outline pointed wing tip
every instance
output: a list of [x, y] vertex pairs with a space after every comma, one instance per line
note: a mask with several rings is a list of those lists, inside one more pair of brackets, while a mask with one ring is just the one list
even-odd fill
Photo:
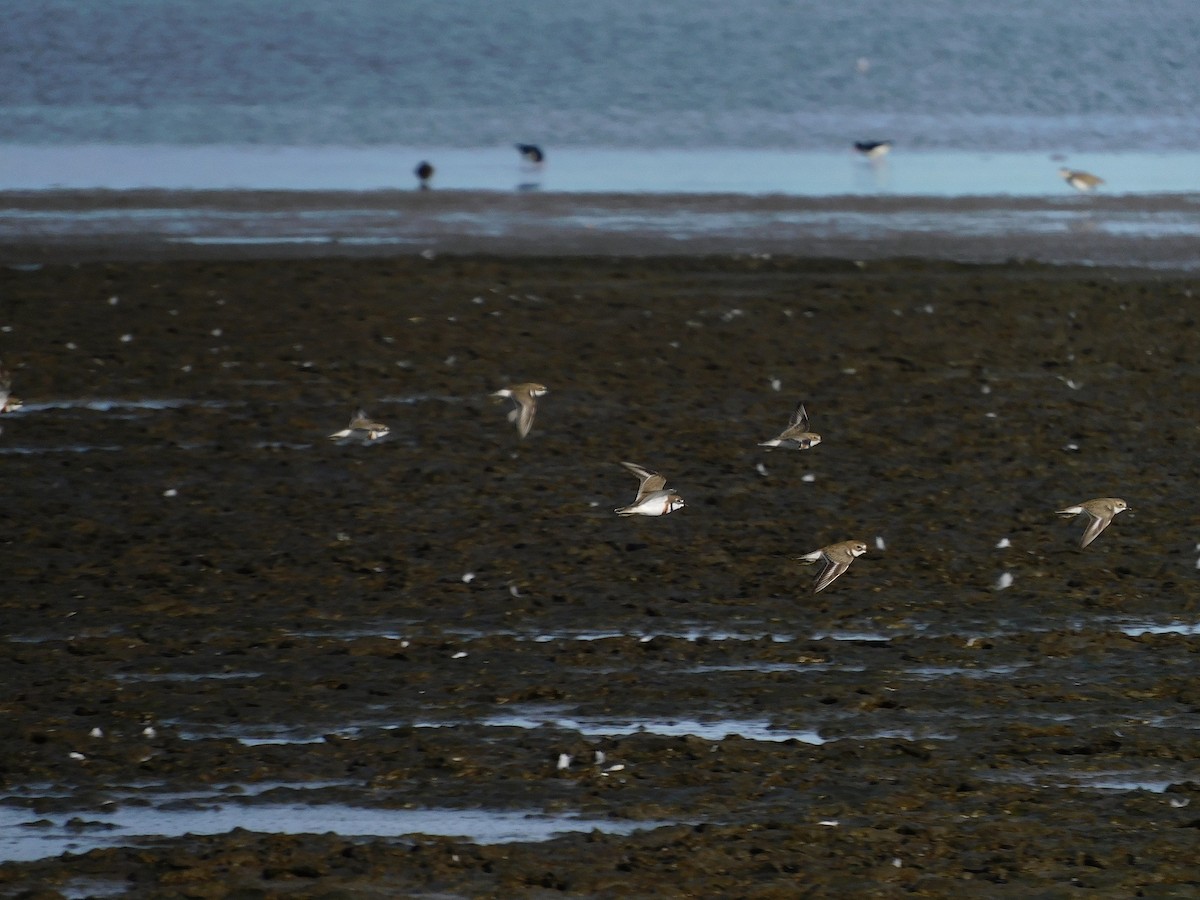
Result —
[[1081, 549], [1085, 548], [1095, 541], [1108, 525], [1108, 523], [1098, 519], [1093, 521], [1085, 531], [1081, 539], [1080, 544]]

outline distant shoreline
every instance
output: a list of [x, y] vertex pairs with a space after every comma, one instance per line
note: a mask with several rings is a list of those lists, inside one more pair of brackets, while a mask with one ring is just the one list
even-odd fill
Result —
[[781, 196], [463, 191], [262, 191], [62, 190], [0, 192], [0, 263], [9, 265], [106, 260], [323, 257], [440, 254], [647, 256], [727, 254], [860, 259], [911, 257], [973, 263], [998, 263], [1012, 260], [1189, 271], [1200, 267], [1200, 202], [1192, 195], [1017, 197]]

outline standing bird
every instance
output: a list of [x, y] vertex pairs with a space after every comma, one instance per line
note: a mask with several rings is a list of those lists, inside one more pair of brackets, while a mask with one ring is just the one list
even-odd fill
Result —
[[789, 420], [787, 428], [776, 438], [757, 444], [762, 447], [806, 450], [822, 442], [821, 435], [808, 431], [809, 419], [802, 401], [797, 406]]
[[545, 386], [537, 383], [522, 383], [509, 386], [493, 393], [493, 397], [501, 399], [506, 398], [512, 400], [515, 405], [506, 418], [511, 422], [515, 422], [520, 438], [526, 437], [531, 429], [537, 408], [537, 398], [546, 394], [548, 390]]
[[634, 502], [628, 506], [616, 509], [616, 513], [621, 516], [643, 515], [656, 517], [666, 515], [685, 506], [682, 497], [666, 487], [666, 480], [664, 476], [631, 462], [620, 463], [640, 480], [639, 488]]
[[519, 143], [515, 145], [523, 161], [531, 165], [539, 166], [545, 161], [545, 154], [538, 145]]
[[337, 441], [349, 439], [356, 439], [365, 444], [378, 440], [390, 433], [390, 429], [386, 425], [371, 420], [363, 409], [359, 409], [351, 418], [346, 428], [329, 435], [330, 439]]
[[1128, 509], [1126, 501], [1118, 498], [1096, 498], [1055, 512], [1068, 519], [1083, 513], [1089, 517], [1087, 526], [1081, 538], [1080, 547], [1085, 548], [1105, 530], [1117, 514]]
[[419, 181], [420, 188], [424, 190], [430, 188], [430, 182], [435, 173], [435, 169], [433, 165], [427, 161], [421, 161], [413, 171]]
[[893, 145], [892, 140], [885, 140], [881, 141], [857, 141], [854, 145], [854, 149], [868, 159], [872, 160], [881, 158], [889, 152]]
[[867, 552], [867, 546], [864, 542], [851, 540], [833, 544], [796, 558], [804, 564], [825, 563], [822, 570], [814, 581], [813, 594], [821, 591], [844, 573], [855, 559]]
[[11, 376], [7, 369], [0, 366], [0, 413], [11, 412], [21, 408], [23, 402], [11, 394], [11, 387], [12, 383]]
[[1063, 166], [1059, 171], [1059, 175], [1071, 186], [1081, 193], [1087, 193], [1093, 191], [1100, 185], [1105, 184], [1104, 180], [1088, 172], [1079, 170], [1072, 170]]

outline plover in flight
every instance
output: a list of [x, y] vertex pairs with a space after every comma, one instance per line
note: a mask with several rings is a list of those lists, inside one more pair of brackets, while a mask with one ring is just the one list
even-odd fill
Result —
[[545, 155], [542, 149], [536, 145], [519, 143], [515, 145], [522, 159], [527, 163], [534, 165], [539, 165], [543, 163], [545, 159]]
[[11, 387], [12, 383], [11, 376], [7, 369], [0, 367], [0, 413], [10, 412], [20, 408], [23, 405], [21, 400], [11, 394]]
[[1088, 172], [1079, 170], [1074, 170], [1064, 167], [1059, 169], [1059, 174], [1070, 186], [1083, 193], [1094, 191], [1096, 187], [1105, 183], [1103, 179]]
[[414, 173], [418, 179], [421, 188], [426, 189], [430, 186], [430, 182], [435, 173], [435, 169], [432, 164], [427, 161], [421, 161], [415, 169]]
[[537, 409], [537, 398], [546, 394], [548, 390], [545, 386], [537, 383], [522, 383], [503, 388], [493, 393], [493, 397], [501, 399], [506, 398], [512, 400], [515, 405], [506, 418], [511, 422], [515, 422], [520, 437], [524, 438], [530, 432]]
[[854, 145], [854, 149], [868, 159], [879, 159], [888, 153], [894, 144], [891, 140], [884, 140], [882, 141], [856, 141]]
[[1088, 515], [1088, 524], [1081, 538], [1080, 547], [1085, 548], [1099, 536], [1109, 525], [1117, 514], [1129, 508], [1123, 499], [1115, 498], [1097, 498], [1056, 511], [1058, 515], [1069, 518], [1082, 514]]
[[864, 542], [851, 540], [833, 544], [796, 558], [804, 564], [824, 563], [824, 567], [813, 582], [813, 593], [819, 592], [828, 586], [845, 572], [854, 560], [867, 552], [867, 546]]
[[808, 431], [809, 420], [803, 402], [800, 402], [790, 417], [787, 428], [776, 438], [758, 444], [758, 446], [770, 448], [798, 449], [802, 450], [809, 449], [822, 442], [821, 435]]
[[666, 479], [662, 475], [630, 462], [620, 463], [640, 480], [639, 488], [634, 502], [628, 506], [616, 509], [616, 513], [621, 516], [641, 515], [646, 516], [663, 516], [685, 506], [682, 496], [666, 488]]
[[365, 444], [380, 439], [388, 434], [391, 430], [385, 425], [371, 420], [363, 410], [359, 409], [352, 417], [347, 427], [330, 435], [330, 439], [335, 440], [357, 439]]

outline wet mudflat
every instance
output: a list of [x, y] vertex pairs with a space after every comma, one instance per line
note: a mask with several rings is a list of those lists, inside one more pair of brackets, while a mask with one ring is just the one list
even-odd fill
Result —
[[[4, 566], [0, 794], [0, 893], [39, 896], [931, 896], [1192, 895], [1197, 889], [1200, 574], [1195, 499], [1199, 347], [1191, 276], [1035, 266], [687, 257], [671, 258], [416, 258], [57, 264], [0, 271], [0, 352], [26, 407], [2, 418]], [[689, 506], [663, 519], [618, 519], [637, 488], [621, 459], [662, 471]], [[1084, 552], [1075, 546], [1084, 523], [1059, 521], [1053, 510], [1096, 496], [1123, 496], [1132, 507]], [[870, 550], [820, 595], [795, 556], [852, 537]], [[524, 442], [488, 393], [526, 379], [550, 387]], [[825, 442], [806, 452], [763, 451], [801, 398]], [[370, 447], [328, 441], [360, 405], [392, 431]]]
[[[1194, 194], [1143, 192], [1096, 196], [987, 194], [978, 183], [965, 197], [878, 193], [799, 197], [782, 194], [604, 193], [529, 190], [335, 191], [287, 190], [0, 190], [0, 264], [48, 260], [299, 258], [343, 255], [373, 257], [424, 252], [461, 255], [610, 256], [770, 254], [872, 260], [900, 257], [991, 263], [1025, 260], [1074, 265], [1123, 266], [1176, 271], [1196, 271], [1200, 219]], [[1134, 170], [1162, 174], [1161, 160]], [[793, 173], [804, 166], [789, 154], [785, 167]], [[145, 153], [138, 151], [137, 171], [144, 175]], [[757, 164], [735, 166], [736, 172], [756, 171]], [[643, 165], [622, 169], [646, 174]], [[858, 171], [870, 180], [872, 166]], [[934, 165], [938, 179], [948, 168]], [[817, 175], [825, 193], [831, 184]], [[190, 171], [185, 163], [171, 171]], [[56, 173], [72, 167], [59, 163]]]

